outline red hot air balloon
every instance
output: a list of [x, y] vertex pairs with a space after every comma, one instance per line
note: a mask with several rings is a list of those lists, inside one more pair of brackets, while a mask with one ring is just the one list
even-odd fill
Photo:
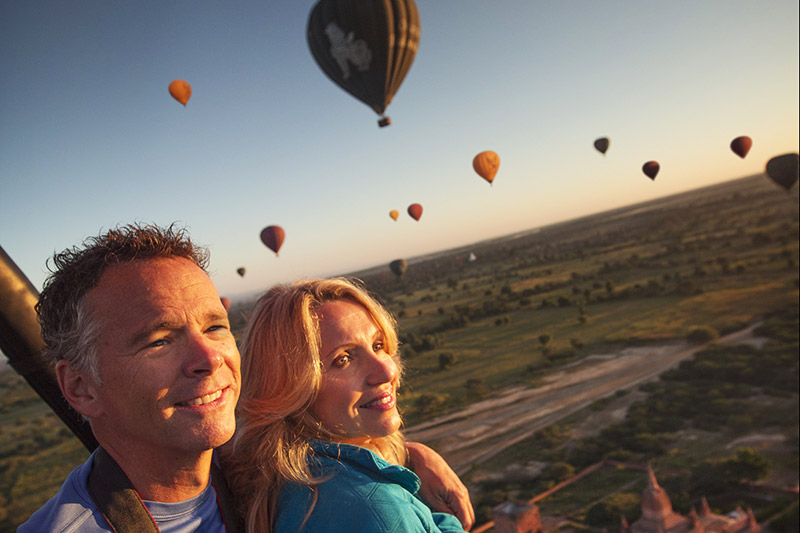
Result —
[[736, 138], [731, 142], [730, 147], [733, 152], [741, 158], [745, 158], [752, 146], [752, 139], [747, 136], [741, 136]]
[[491, 185], [499, 168], [500, 160], [498, 154], [492, 151], [483, 151], [475, 156], [473, 160], [473, 167], [476, 173], [480, 175], [484, 179]]
[[187, 82], [183, 80], [174, 80], [169, 85], [169, 91], [173, 98], [185, 106], [191, 97], [192, 91], [191, 85]]
[[643, 165], [642, 170], [651, 180], [654, 180], [660, 169], [659, 163], [655, 161], [648, 161]]
[[420, 27], [418, 11], [414, 0], [319, 0], [311, 10], [307, 27], [307, 40], [311, 53], [321, 69], [332, 81], [380, 115], [379, 125], [383, 127], [391, 123], [383, 114], [405, 77], [416, 55], [420, 37]]
[[417, 221], [421, 219], [423, 209], [421, 205], [417, 203], [412, 203], [408, 208], [408, 214]]
[[285, 238], [285, 232], [283, 228], [276, 225], [265, 227], [261, 232], [260, 237], [265, 246], [275, 252], [277, 256]]

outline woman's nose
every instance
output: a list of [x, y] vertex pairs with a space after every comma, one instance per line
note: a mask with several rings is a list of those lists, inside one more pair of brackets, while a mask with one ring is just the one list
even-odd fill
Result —
[[368, 384], [373, 385], [391, 382], [396, 379], [398, 371], [398, 367], [394, 357], [384, 353], [372, 354], [372, 358], [370, 372], [368, 376]]

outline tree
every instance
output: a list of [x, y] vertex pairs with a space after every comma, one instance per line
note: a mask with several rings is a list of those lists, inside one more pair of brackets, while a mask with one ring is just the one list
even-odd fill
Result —
[[719, 333], [713, 328], [709, 326], [698, 326], [691, 329], [687, 335], [687, 340], [694, 344], [703, 344], [714, 341], [719, 337]]
[[438, 355], [439, 367], [440, 370], [444, 370], [452, 366], [456, 361], [455, 355], [451, 352], [443, 352]]

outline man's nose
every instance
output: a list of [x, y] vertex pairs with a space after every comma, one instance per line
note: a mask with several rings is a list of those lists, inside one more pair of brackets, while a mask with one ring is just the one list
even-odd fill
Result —
[[195, 377], [199, 375], [211, 374], [224, 364], [224, 357], [220, 349], [220, 344], [202, 336], [197, 336], [190, 339], [188, 343], [184, 367], [184, 373], [189, 377]]

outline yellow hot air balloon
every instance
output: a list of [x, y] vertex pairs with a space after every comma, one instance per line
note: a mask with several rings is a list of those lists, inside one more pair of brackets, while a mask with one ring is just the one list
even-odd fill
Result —
[[499, 168], [500, 160], [498, 154], [492, 151], [483, 151], [475, 156], [473, 160], [473, 167], [476, 173], [477, 173], [491, 185]]
[[191, 85], [187, 82], [183, 80], [174, 80], [169, 85], [169, 92], [176, 100], [185, 106], [191, 97], [192, 91]]

